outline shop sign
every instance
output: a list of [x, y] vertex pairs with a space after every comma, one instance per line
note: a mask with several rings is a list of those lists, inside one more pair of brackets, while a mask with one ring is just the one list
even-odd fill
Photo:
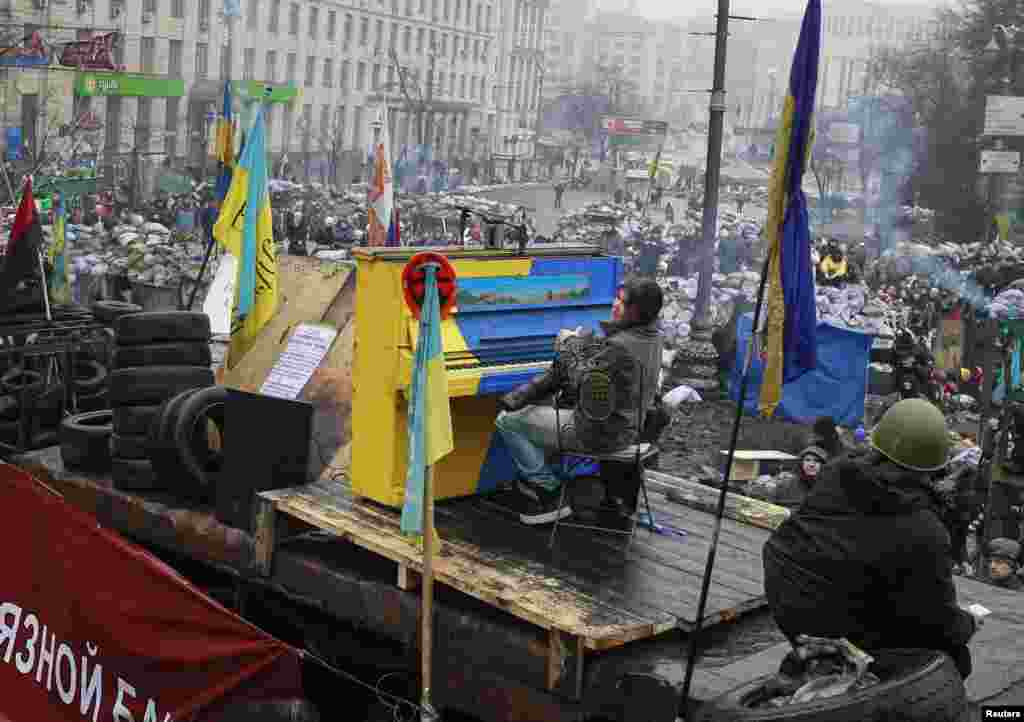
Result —
[[264, 102], [277, 103], [294, 101], [298, 94], [298, 89], [293, 86], [274, 85], [255, 81], [233, 81], [232, 86], [233, 91], [238, 97], [248, 100], [258, 100]]
[[980, 166], [979, 171], [982, 173], [1018, 173], [1020, 169], [1020, 153], [1016, 151], [983, 150], [981, 153]]
[[83, 73], [76, 78], [75, 92], [81, 96], [121, 96], [144, 97], [182, 97], [185, 93], [184, 81], [180, 79], [154, 77], [124, 73]]
[[1019, 136], [1024, 135], [1024, 97], [1004, 96], [993, 96], [989, 95], [986, 100], [984, 123], [984, 135], [991, 136]]
[[[44, 42], [39, 31], [34, 31], [24, 39], [23, 44], [7, 47], [0, 51], [0, 66], [7, 67], [44, 67], [50, 65], [50, 53]], [[7, 46], [10, 41], [5, 41], [3, 45]]]
[[67, 43], [62, 51], [59, 61], [60, 65], [82, 69], [114, 70], [116, 66], [114, 60], [114, 49], [120, 37], [118, 32], [114, 31], [94, 38]]
[[605, 132], [610, 136], [663, 136], [667, 134], [668, 126], [667, 122], [610, 116], [604, 116], [601, 121]]

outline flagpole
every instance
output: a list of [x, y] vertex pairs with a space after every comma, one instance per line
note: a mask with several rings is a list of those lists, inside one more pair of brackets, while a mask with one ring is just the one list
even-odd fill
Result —
[[439, 718], [431, 703], [432, 665], [433, 581], [434, 510], [434, 499], [433, 486], [434, 466], [426, 466], [424, 489], [423, 520], [422, 602], [421, 607], [421, 682], [422, 688], [421, 711], [421, 722], [433, 722]]
[[41, 281], [42, 281], [42, 291], [46, 318], [49, 323], [53, 321], [49, 297], [47, 280], [42, 252], [40, 250], [37, 254]]
[[17, 202], [17, 197], [15, 194], [7, 169], [7, 164], [5, 160], [0, 163], [0, 169], [2, 169], [4, 178], [10, 194], [12, 204]]

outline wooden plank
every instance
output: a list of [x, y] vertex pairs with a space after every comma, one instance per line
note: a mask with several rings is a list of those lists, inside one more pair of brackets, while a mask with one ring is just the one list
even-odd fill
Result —
[[[650, 487], [662, 492], [671, 501], [702, 511], [713, 513], [717, 510], [719, 490], [691, 481], [659, 472], [648, 470], [646, 474]], [[725, 516], [735, 521], [773, 531], [790, 515], [790, 511], [784, 507], [733, 493], [727, 491]]]
[[276, 541], [276, 531], [277, 511], [274, 502], [256, 496], [254, 519], [254, 548], [253, 563], [254, 571], [261, 576], [269, 577], [272, 571], [273, 557]]
[[422, 579], [420, 574], [416, 571], [410, 568], [407, 564], [399, 563], [397, 573], [397, 584], [398, 588], [404, 591], [414, 591], [420, 588]]
[[[456, 541], [443, 540], [443, 550], [437, 559], [436, 580], [521, 618], [543, 629], [558, 629], [585, 639], [618, 636], [644, 637], [653, 633], [650, 622], [608, 607], [570, 587], [545, 576], [542, 570], [505, 569], [475, 563], [467, 546]], [[400, 534], [383, 528], [369, 517], [360, 518], [358, 508], [347, 511], [333, 502], [344, 493], [341, 485], [335, 482], [321, 481], [306, 487], [263, 493], [264, 498], [274, 503], [278, 510], [336, 534], [344, 539], [419, 571], [421, 554], [416, 546]]]

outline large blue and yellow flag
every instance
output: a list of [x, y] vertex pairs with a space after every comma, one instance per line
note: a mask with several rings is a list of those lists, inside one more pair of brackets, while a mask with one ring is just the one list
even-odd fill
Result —
[[223, 201], [230, 189], [232, 178], [232, 169], [235, 163], [232, 97], [230, 81], [225, 81], [222, 112], [218, 121], [214, 154], [218, 162], [219, 173], [215, 189], [215, 196], [218, 201]]
[[239, 261], [235, 293], [235, 304], [227, 363], [229, 370], [251, 348], [258, 334], [276, 312], [278, 303], [278, 275], [267, 174], [264, 108], [259, 107], [253, 127], [248, 136], [246, 147], [234, 170], [230, 189], [221, 206], [220, 213], [214, 227], [214, 237]]
[[54, 217], [52, 229], [53, 241], [48, 254], [51, 270], [48, 282], [50, 302], [64, 304], [71, 302], [71, 292], [68, 275], [66, 244], [66, 209], [64, 204], [63, 195], [57, 193], [54, 208]]
[[814, 275], [810, 254], [810, 233], [806, 199], [802, 189], [803, 175], [813, 142], [813, 113], [820, 51], [821, 19], [821, 0], [809, 0], [805, 13], [791, 69], [789, 88], [775, 142], [776, 154], [770, 183], [768, 217], [765, 231], [769, 243], [768, 256], [767, 319], [765, 329], [765, 372], [760, 394], [760, 412], [765, 416], [773, 415], [781, 397], [783, 384], [814, 368], [816, 363], [816, 309]]
[[428, 264], [425, 269], [425, 294], [417, 338], [408, 409], [408, 441], [409, 453], [404, 501], [401, 518], [401, 529], [404, 534], [423, 535], [422, 514], [427, 467], [434, 465], [454, 448], [447, 377], [444, 361], [439, 300], [436, 277], [436, 265]]

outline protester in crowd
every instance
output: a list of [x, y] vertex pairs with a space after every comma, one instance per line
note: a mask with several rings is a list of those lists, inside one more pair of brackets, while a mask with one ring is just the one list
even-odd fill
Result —
[[667, 202], [664, 210], [666, 223], [671, 224], [675, 222], [674, 210], [671, 202]]
[[[561, 499], [561, 480], [547, 463], [546, 454], [562, 449], [586, 452], [613, 451], [627, 446], [637, 440], [637, 409], [653, 406], [658, 389], [663, 343], [657, 324], [663, 301], [662, 290], [654, 280], [635, 279], [625, 285], [620, 308], [610, 321], [601, 323], [604, 337], [574, 332], [563, 332], [556, 343], [556, 356], [548, 370], [501, 399], [502, 412], [498, 417], [496, 425], [517, 467], [520, 477], [518, 488], [530, 508], [519, 515], [522, 523], [534, 525], [553, 522], [572, 513], [569, 504]], [[565, 409], [558, 412], [544, 401], [561, 392]], [[593, 382], [595, 371], [611, 385], [612, 394], [597, 388]], [[596, 413], [595, 405], [607, 404], [611, 398], [614, 406]]]
[[562, 209], [562, 203], [563, 197], [565, 190], [565, 186], [562, 182], [558, 182], [554, 185], [554, 189], [555, 199], [554, 208], [558, 209]]
[[801, 634], [831, 638], [845, 638], [867, 652], [884, 648], [920, 648], [942, 650], [951, 656], [965, 679], [972, 670], [967, 642], [978, 628], [979, 620], [959, 607], [952, 579], [950, 540], [929, 487], [931, 475], [946, 466], [950, 441], [944, 418], [939, 410], [922, 399], [900, 401], [886, 413], [871, 435], [871, 449], [850, 454], [827, 466], [800, 507], [772, 534], [764, 548], [765, 591], [775, 621], [792, 643]]
[[797, 508], [802, 504], [813, 487], [822, 470], [829, 460], [830, 454], [821, 446], [811, 445], [804, 449], [799, 455], [800, 463], [797, 475], [792, 475], [787, 483], [780, 484], [776, 491], [775, 501], [778, 505], [793, 509]]
[[1016, 591], [1024, 590], [1024, 581], [1019, 574], [1021, 558], [1021, 544], [1016, 541], [1003, 537], [992, 539], [987, 546], [988, 567], [987, 574], [988, 581], [997, 586]]

